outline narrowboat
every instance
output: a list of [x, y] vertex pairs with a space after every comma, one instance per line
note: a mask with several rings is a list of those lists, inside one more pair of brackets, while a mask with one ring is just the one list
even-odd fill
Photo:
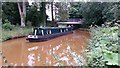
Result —
[[34, 27], [33, 34], [27, 36], [26, 40], [30, 41], [31, 42], [45, 41], [46, 41], [53, 38], [64, 35], [68, 34], [73, 32], [72, 27], [63, 27], [65, 28], [61, 27], [45, 27], [39, 28], [41, 27], [36, 27], [35, 29]]

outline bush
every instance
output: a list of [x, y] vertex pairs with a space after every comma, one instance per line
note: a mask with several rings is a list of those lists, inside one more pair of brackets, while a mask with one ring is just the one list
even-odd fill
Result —
[[8, 30], [12, 30], [14, 26], [10, 24], [12, 23], [6, 19], [5, 22], [2, 27], [4, 28], [2, 29]]
[[87, 61], [89, 66], [119, 66], [118, 61], [118, 54], [119, 56], [118, 51], [119, 51], [118, 48], [118, 44], [119, 46], [118, 41], [118, 26], [109, 27], [108, 25], [107, 27], [105, 26], [101, 27], [91, 27], [91, 29], [90, 29], [92, 34], [92, 38], [90, 40], [88, 48], [87, 57]]

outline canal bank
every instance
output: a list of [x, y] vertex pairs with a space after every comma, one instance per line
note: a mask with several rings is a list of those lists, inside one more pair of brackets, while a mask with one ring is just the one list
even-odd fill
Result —
[[[43, 42], [29, 42], [24, 39], [26, 38], [22, 38], [10, 40], [7, 41], [2, 43], [2, 49], [3, 53], [5, 56], [8, 62], [8, 65], [17, 66], [55, 66], [62, 65], [66, 66], [73, 65], [73, 66], [84, 65], [85, 63], [85, 57], [83, 57], [84, 51], [86, 48], [88, 44], [87, 40], [90, 38], [90, 33], [87, 31], [79, 30], [74, 31], [72, 34], [70, 34], [59, 37]], [[2, 62], [3, 64], [5, 63], [3, 62]]]

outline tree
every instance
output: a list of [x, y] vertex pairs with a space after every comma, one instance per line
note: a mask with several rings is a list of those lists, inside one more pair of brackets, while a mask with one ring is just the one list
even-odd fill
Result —
[[81, 5], [81, 11], [80, 9], [82, 16], [87, 20], [85, 21], [89, 23], [87, 23], [88, 25], [95, 24], [99, 25], [104, 23], [103, 20], [104, 22], [102, 11], [104, 8], [103, 3], [97, 2], [98, 3], [94, 2], [96, 3], [92, 2], [90, 3], [86, 3]]
[[47, 21], [46, 14], [46, 9], [45, 5], [46, 7], [46, 2], [42, 2], [41, 5], [43, 7], [40, 8], [42, 16], [41, 14], [42, 18], [42, 20], [41, 20], [43, 24], [43, 26], [46, 26], [46, 19]]
[[79, 12], [81, 5], [81, 3], [77, 2], [72, 3], [74, 2], [70, 3], [71, 7], [69, 8], [69, 12], [70, 18], [81, 18], [82, 16], [81, 17], [81, 12]]
[[62, 2], [59, 2], [55, 3], [55, 5], [58, 9], [58, 13], [55, 15], [58, 15], [60, 17], [60, 21], [67, 21], [67, 20], [69, 17], [68, 9], [68, 5], [69, 3]]
[[54, 18], [53, 11], [53, 2], [51, 2], [51, 10], [52, 22], [54, 22]]
[[112, 2], [85, 2], [87, 3], [83, 2], [80, 2], [76, 3], [71, 3], [71, 9], [70, 10], [73, 15], [70, 16], [78, 15], [76, 16], [82, 15], [85, 20], [85, 23], [83, 24], [87, 25], [85, 24], [89, 25], [93, 24], [100, 25], [104, 23], [106, 21], [111, 21], [115, 19], [118, 19], [119, 18], [118, 14], [119, 16], [119, 9], [118, 11], [119, 6], [119, 2], [114, 2], [116, 3]]
[[[41, 13], [40, 7], [37, 7], [36, 3], [33, 3], [33, 5], [30, 6], [29, 4], [27, 8], [26, 20], [27, 20], [27, 23], [25, 23], [37, 27], [40, 26], [41, 23], [41, 20], [42, 20], [42, 16], [41, 16], [42, 14]], [[39, 5], [41, 5], [39, 4]], [[31, 21], [29, 22], [29, 21]], [[38, 10], [39, 10], [39, 11]], [[31, 22], [31, 23], [30, 23]]]
[[41, 18], [41, 24], [42, 22], [43, 26], [46, 26], [47, 21], [46, 8], [46, 2], [39, 2], [36, 0], [36, 2], [35, 0], [36, 4], [39, 4], [42, 6], [40, 7], [38, 7], [40, 5], [38, 5], [37, 6], [38, 8], [39, 9], [40, 8]]
[[[2, 11], [0, 10], [0, 21], [2, 17]], [[0, 9], [3, 9], [2, 8], [2, 3], [0, 1]]]
[[[108, 20], [109, 21], [113, 20], [114, 19], [119, 20], [120, 18], [120, 14], [119, 10], [120, 6], [119, 7], [120, 2], [115, 2], [113, 3], [109, 3], [108, 6], [109, 4], [108, 9], [106, 6], [105, 8], [103, 12], [103, 13], [106, 17]], [[112, 20], [111, 18], [112, 16]]]
[[38, 26], [37, 27], [41, 25], [42, 26], [46, 26], [47, 21], [46, 23], [47, 19], [46, 15], [47, 17], [46, 12], [46, 2], [40, 2], [37, 1], [33, 2], [33, 3], [30, 7], [29, 5], [29, 9], [27, 11], [27, 20], [32, 22], [33, 27], [34, 26]]
[[2, 5], [2, 23], [4, 24], [6, 19], [7, 19], [12, 23], [10, 24], [17, 25], [15, 24], [20, 24], [20, 18], [17, 4], [16, 2], [3, 2]]
[[19, 1], [20, 0], [18, 0], [18, 4], [17, 2], [18, 6], [19, 12], [21, 20], [21, 27], [25, 27], [25, 23], [26, 15], [26, 2], [25, 1], [27, 0], [23, 0], [22, 5], [22, 9]]

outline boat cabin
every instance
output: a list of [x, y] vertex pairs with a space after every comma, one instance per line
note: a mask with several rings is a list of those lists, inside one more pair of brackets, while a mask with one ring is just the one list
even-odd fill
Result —
[[39, 35], [43, 36], [46, 35], [59, 33], [71, 31], [73, 29], [70, 27], [63, 28], [55, 27], [44, 27], [42, 28], [34, 28], [33, 34], [35, 35]]

